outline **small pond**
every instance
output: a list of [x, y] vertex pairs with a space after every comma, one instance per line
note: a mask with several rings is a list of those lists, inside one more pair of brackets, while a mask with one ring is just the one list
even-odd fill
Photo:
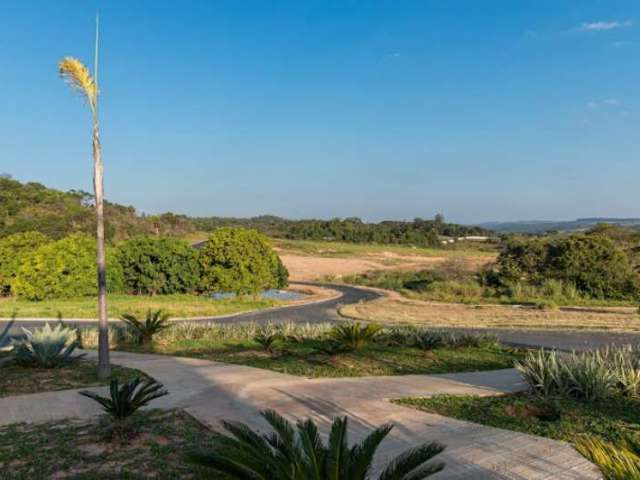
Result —
[[[259, 297], [270, 299], [285, 301], [290, 301], [304, 299], [307, 295], [301, 292], [288, 290], [270, 289], [259, 293]], [[211, 294], [212, 298], [217, 299], [225, 299], [237, 297], [235, 293], [227, 292], [219, 292]]]

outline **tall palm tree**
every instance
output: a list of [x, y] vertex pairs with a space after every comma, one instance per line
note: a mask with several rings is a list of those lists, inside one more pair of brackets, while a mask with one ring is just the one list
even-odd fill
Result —
[[110, 374], [108, 328], [106, 295], [107, 291], [104, 225], [104, 203], [103, 168], [99, 130], [98, 103], [98, 41], [99, 37], [98, 22], [98, 17], [96, 17], [96, 33], [94, 71], [93, 77], [88, 68], [78, 59], [71, 57], [65, 57], [59, 64], [59, 72], [61, 76], [73, 89], [78, 91], [87, 99], [92, 115], [92, 148], [94, 164], [94, 174], [93, 178], [95, 199], [95, 209], [97, 222], [96, 233], [96, 252], [98, 291], [99, 348], [98, 373], [99, 378], [107, 378]]
[[[392, 429], [392, 425], [384, 425], [374, 430], [361, 442], [349, 447], [348, 442], [348, 417], [334, 419], [331, 427], [327, 444], [323, 442], [316, 425], [312, 420], [299, 421], [294, 425], [272, 410], [265, 410], [262, 415], [275, 432], [262, 435], [240, 422], [223, 422], [223, 426], [232, 436], [215, 433], [211, 450], [191, 453], [187, 458], [188, 462], [212, 469], [212, 473], [223, 474], [234, 480], [372, 480], [373, 459], [379, 445]], [[436, 442], [424, 444], [403, 453], [390, 462], [376, 478], [380, 480], [422, 480], [442, 470], [445, 463], [429, 462], [446, 448]]]

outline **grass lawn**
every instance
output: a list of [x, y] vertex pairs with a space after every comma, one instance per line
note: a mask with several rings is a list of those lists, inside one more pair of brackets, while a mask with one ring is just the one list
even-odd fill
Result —
[[[95, 362], [80, 360], [75, 366], [49, 369], [22, 366], [11, 363], [1, 366], [0, 385], [0, 397], [50, 391], [96, 386], [109, 384], [111, 379], [101, 380], [97, 378], [97, 366]], [[112, 365], [112, 378], [117, 378], [124, 381], [138, 377], [147, 377], [141, 371]]]
[[166, 479], [201, 479], [222, 478], [185, 463], [184, 456], [188, 451], [199, 448], [206, 449], [211, 442], [211, 432], [187, 414], [179, 410], [169, 411], [150, 410], [137, 414], [134, 418], [140, 434], [127, 444], [105, 441], [104, 436], [105, 429], [98, 419], [92, 422], [67, 420], [39, 425], [16, 424], [0, 428], [0, 472], [11, 471], [11, 479], [18, 480], [72, 478], [76, 480], [110, 480], [159, 478]]
[[285, 253], [300, 254], [314, 256], [339, 257], [358, 257], [364, 255], [391, 252], [401, 255], [436, 257], [452, 257], [479, 256], [496, 257], [496, 248], [488, 244], [459, 245], [440, 249], [433, 248], [413, 247], [408, 245], [362, 243], [355, 243], [324, 241], [296, 240], [272, 239], [274, 246], [280, 249]]
[[[227, 299], [213, 299], [208, 297], [185, 294], [176, 294], [172, 295], [143, 296], [123, 295], [108, 295], [108, 313], [110, 318], [117, 318], [124, 313], [129, 313], [139, 316], [144, 316], [149, 309], [153, 310], [162, 309], [167, 311], [174, 317], [216, 316], [271, 307], [282, 303], [275, 300], [249, 297], [242, 297]], [[55, 318], [60, 311], [64, 319], [83, 318], [95, 318], [96, 312], [96, 301], [94, 297], [83, 297], [79, 298], [48, 300], [36, 302], [9, 298], [0, 298], [0, 317], [10, 317], [15, 310], [18, 317], [48, 317]]]
[[[308, 377], [344, 377], [442, 373], [487, 370], [511, 368], [515, 359], [522, 358], [523, 354], [516, 350], [497, 347], [439, 348], [428, 352], [412, 347], [394, 347], [371, 343], [358, 351], [341, 353], [330, 355], [319, 350], [327, 345], [321, 339], [305, 339], [295, 342], [289, 341], [279, 342], [273, 355], [251, 340], [222, 340], [202, 339], [200, 340], [180, 340], [154, 345], [152, 350], [156, 353], [200, 358], [267, 369], [283, 373]], [[124, 349], [136, 348], [123, 346]]]
[[[447, 416], [491, 426], [571, 442], [586, 434], [593, 435], [603, 440], [616, 442], [627, 436], [640, 441], [640, 400], [618, 396], [599, 403], [560, 399], [546, 402], [530, 398], [524, 393], [504, 396], [489, 397], [442, 395], [426, 398], [412, 398], [396, 400], [396, 403]], [[541, 419], [541, 412], [557, 409], [560, 418]], [[549, 405], [555, 406], [549, 410]]]

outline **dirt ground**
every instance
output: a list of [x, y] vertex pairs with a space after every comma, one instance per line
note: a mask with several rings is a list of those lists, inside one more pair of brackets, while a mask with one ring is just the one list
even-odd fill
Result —
[[[373, 270], [418, 270], [432, 268], [449, 260], [450, 256], [414, 256], [382, 251], [383, 252], [369, 253], [353, 258], [338, 258], [323, 256], [297, 255], [283, 252], [279, 256], [289, 271], [291, 281], [305, 281], [337, 278], [347, 275], [363, 273]], [[478, 268], [492, 261], [493, 257], [481, 256], [468, 256], [463, 259], [471, 267]]]
[[388, 297], [382, 298], [371, 302], [345, 306], [340, 310], [343, 315], [358, 320], [375, 321], [391, 324], [409, 324], [439, 327], [472, 327], [476, 328], [489, 327], [540, 329], [578, 329], [624, 331], [640, 331], [640, 318], [635, 307], [571, 307], [547, 310], [542, 310], [531, 307], [494, 305], [470, 305], [429, 302], [406, 299], [392, 292]]

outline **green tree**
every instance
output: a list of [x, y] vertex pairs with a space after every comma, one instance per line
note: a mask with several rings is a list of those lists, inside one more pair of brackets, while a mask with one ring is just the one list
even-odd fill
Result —
[[39, 247], [51, 241], [48, 237], [38, 232], [25, 232], [16, 234], [0, 239], [0, 296], [12, 295], [12, 286], [20, 266], [24, 259], [25, 255], [31, 253]]
[[273, 250], [267, 237], [254, 230], [232, 227], [223, 227], [213, 232], [202, 247], [199, 256], [201, 271], [200, 290], [207, 292], [235, 292], [239, 294], [257, 293], [263, 290], [273, 288], [281, 288], [285, 286], [288, 278], [288, 273]]
[[[61, 240], [45, 244], [25, 256], [16, 276], [13, 286], [16, 295], [29, 300], [41, 300], [53, 298], [64, 298], [95, 295], [97, 291], [96, 247], [95, 242], [92, 238], [84, 234], [75, 234]], [[108, 278], [110, 292], [122, 292], [123, 280], [122, 270], [115, 257], [114, 252], [110, 250], [107, 255], [108, 264], [110, 268]]]
[[117, 254], [119, 262], [123, 269], [125, 289], [127, 293], [152, 295], [157, 294], [183, 293], [193, 291], [198, 285], [200, 267], [197, 252], [185, 241], [170, 237], [144, 236], [137, 236], [118, 245]]

